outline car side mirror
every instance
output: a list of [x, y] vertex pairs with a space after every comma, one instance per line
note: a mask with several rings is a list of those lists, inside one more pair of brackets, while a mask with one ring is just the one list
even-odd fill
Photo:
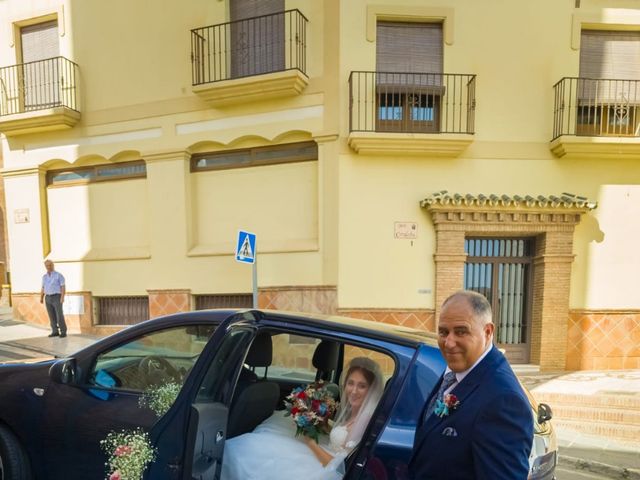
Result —
[[75, 384], [77, 367], [75, 358], [67, 358], [56, 361], [50, 368], [49, 375], [52, 381], [61, 384]]
[[542, 424], [549, 420], [551, 420], [553, 415], [551, 407], [547, 404], [543, 403], [538, 404], [537, 418], [538, 424]]

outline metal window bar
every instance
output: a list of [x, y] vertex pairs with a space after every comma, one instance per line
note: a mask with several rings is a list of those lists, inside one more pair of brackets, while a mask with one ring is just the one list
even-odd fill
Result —
[[66, 107], [73, 110], [78, 111], [77, 96], [78, 65], [64, 57], [59, 56], [48, 59], [14, 65], [0, 68], [0, 116], [10, 115], [33, 111], [43, 110], [56, 107]]
[[99, 325], [133, 325], [149, 319], [149, 302], [147, 296], [123, 296], [119, 297], [95, 297], [96, 317]]
[[253, 308], [253, 297], [251, 293], [247, 294], [222, 294], [200, 295], [195, 295], [195, 310], [201, 310], [219, 308]]
[[553, 140], [563, 135], [591, 136], [640, 137], [640, 80], [608, 79], [596, 79], [577, 77], [565, 77], [554, 85], [554, 117]]
[[471, 74], [409, 73], [394, 72], [352, 71], [349, 77], [349, 119], [350, 131], [376, 132], [425, 133], [460, 133], [473, 134], [476, 102], [475, 95], [476, 76]]
[[309, 20], [297, 9], [204, 27], [191, 30], [192, 83], [194, 86], [226, 80], [274, 72], [296, 69], [306, 75], [306, 27]]

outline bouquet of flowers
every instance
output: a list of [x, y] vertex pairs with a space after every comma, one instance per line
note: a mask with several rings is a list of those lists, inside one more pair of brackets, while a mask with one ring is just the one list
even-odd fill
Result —
[[139, 408], [149, 407], [158, 417], [162, 416], [168, 411], [175, 401], [182, 387], [182, 385], [175, 383], [169, 383], [162, 385], [153, 387], [145, 391], [139, 400]]
[[338, 405], [334, 395], [326, 386], [323, 381], [310, 384], [305, 387], [297, 387], [286, 398], [284, 403], [287, 411], [286, 416], [291, 416], [296, 426], [296, 436], [303, 435], [312, 438], [317, 442], [320, 433], [327, 433], [329, 419], [333, 417], [337, 409]]
[[108, 461], [106, 465], [108, 469], [107, 480], [141, 480], [144, 472], [147, 467], [155, 458], [156, 452], [150, 441], [148, 434], [140, 429], [132, 431], [112, 432], [108, 434], [107, 438], [101, 441], [102, 448], [109, 457]]

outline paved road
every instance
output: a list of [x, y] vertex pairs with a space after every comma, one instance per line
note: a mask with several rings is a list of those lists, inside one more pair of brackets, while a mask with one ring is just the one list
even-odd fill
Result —
[[568, 467], [564, 466], [559, 466], [556, 471], [557, 480], [601, 480], [610, 479], [610, 477], [603, 476], [589, 472], [572, 470]]

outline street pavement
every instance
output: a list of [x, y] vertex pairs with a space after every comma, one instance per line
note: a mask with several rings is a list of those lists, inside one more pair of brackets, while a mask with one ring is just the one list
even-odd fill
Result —
[[[557, 480], [619, 479], [640, 480], [640, 439], [636, 442], [616, 442], [602, 436], [588, 435], [565, 428], [555, 427], [559, 448], [559, 463], [557, 471]], [[0, 363], [68, 356], [81, 349], [97, 341], [100, 337], [78, 334], [70, 334], [65, 338], [48, 338], [49, 328], [22, 323], [9, 319], [0, 319]], [[593, 387], [593, 378], [597, 379], [598, 383], [597, 387], [632, 394], [640, 394], [640, 371], [635, 371], [538, 373], [534, 367], [520, 366], [515, 369], [522, 382], [534, 393], [552, 390], [581, 392]]]

